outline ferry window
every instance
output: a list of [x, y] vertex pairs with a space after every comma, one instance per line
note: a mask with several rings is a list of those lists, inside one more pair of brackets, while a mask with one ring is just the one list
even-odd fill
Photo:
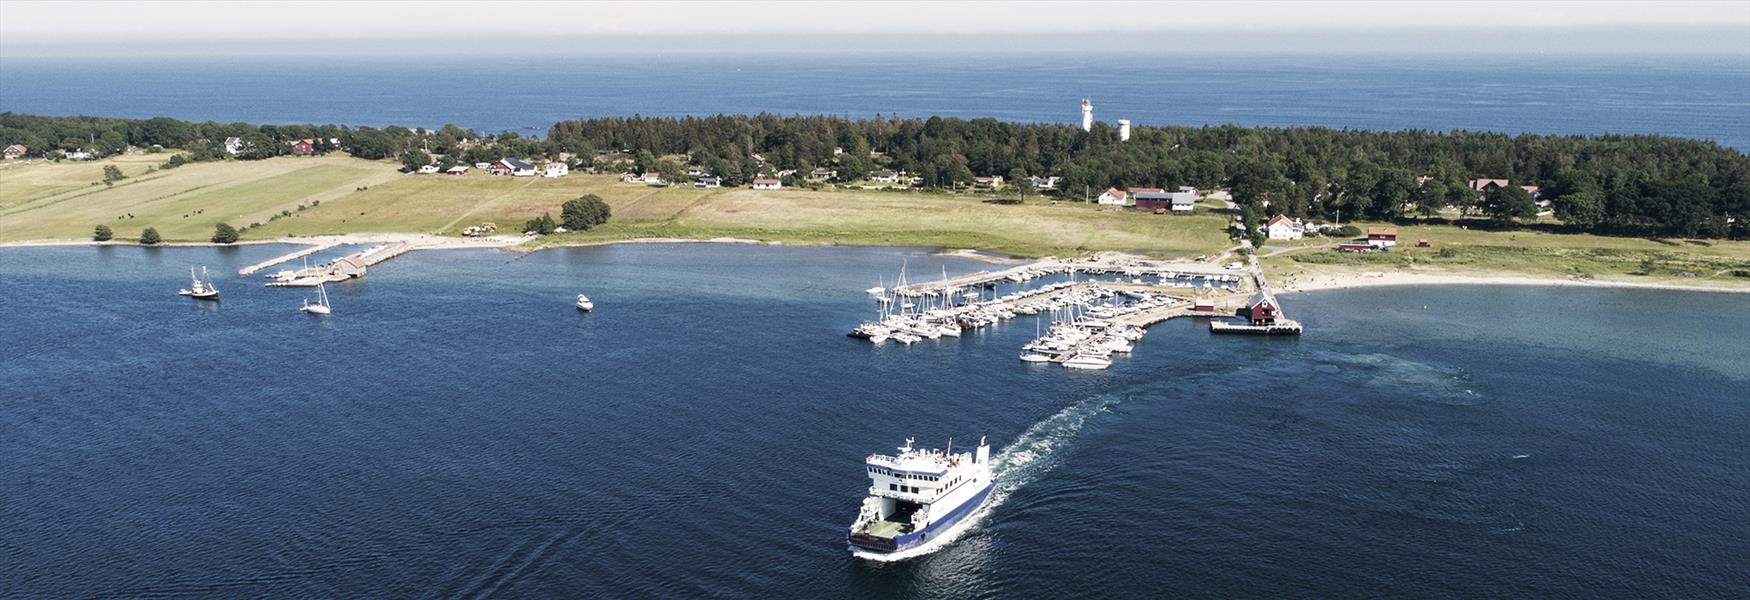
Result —
[[898, 487], [896, 484], [890, 484], [889, 487], [890, 487], [890, 491], [897, 491]]

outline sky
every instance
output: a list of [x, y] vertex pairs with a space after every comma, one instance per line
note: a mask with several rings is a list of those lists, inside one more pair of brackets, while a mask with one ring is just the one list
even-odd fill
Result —
[[423, 55], [493, 53], [670, 53], [734, 51], [790, 53], [912, 51], [1043, 52], [1343, 52], [1694, 53], [1750, 55], [1750, 0], [1713, 1], [1531, 2], [1086, 2], [441, 2], [51, 2], [0, 0], [0, 58], [34, 56], [310, 55]]

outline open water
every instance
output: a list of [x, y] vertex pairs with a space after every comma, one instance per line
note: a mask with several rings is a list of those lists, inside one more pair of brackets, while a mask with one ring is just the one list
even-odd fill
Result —
[[[1302, 340], [1210, 336], [1199, 321], [1163, 323], [1107, 372], [1071, 372], [1015, 359], [1035, 327], [1027, 316], [961, 339], [877, 347], [842, 335], [875, 307], [862, 291], [909, 262], [914, 280], [990, 267], [909, 249], [653, 243], [515, 253], [490, 250], [419, 251], [372, 268], [369, 278], [332, 287], [332, 317], [298, 313], [305, 290], [267, 289], [234, 270], [289, 248], [0, 248], [0, 597], [724, 597], [731, 598], [1206, 597], [1509, 597], [1742, 598], [1750, 587], [1750, 305], [1741, 294], [1492, 286], [1376, 289], [1283, 295], [1286, 309], [1309, 328]], [[969, 533], [941, 552], [905, 563], [867, 564], [848, 557], [843, 537], [867, 484], [861, 458], [915, 436], [923, 446], [970, 445], [982, 434], [995, 446], [1001, 492]], [[225, 297], [215, 305], [175, 296], [190, 264], [210, 266]], [[579, 291], [598, 302], [593, 315], [572, 308]]]
[[557, 120], [638, 114], [662, 116], [756, 113], [926, 117], [936, 115], [1027, 122], [1080, 123], [1080, 98], [1091, 96], [1097, 118], [1112, 124], [1125, 117], [1140, 125], [1320, 126], [1357, 129], [1479, 130], [1552, 134], [1653, 133], [1712, 140], [1740, 150], [1750, 150], [1750, 56], [1569, 56], [1357, 55], [1241, 56], [1205, 54], [1004, 54], [784, 56], [728, 53], [708, 56], [485, 56], [366, 58], [0, 59], [0, 111], [133, 117], [168, 116], [197, 121], [425, 126], [453, 123], [476, 130], [543, 136]]

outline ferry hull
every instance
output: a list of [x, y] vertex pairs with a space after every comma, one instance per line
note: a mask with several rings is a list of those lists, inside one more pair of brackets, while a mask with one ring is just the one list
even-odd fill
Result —
[[848, 550], [859, 557], [879, 559], [881, 555], [898, 554], [924, 546], [932, 540], [942, 539], [963, 523], [970, 516], [985, 504], [994, 486], [992, 482], [943, 518], [921, 530], [891, 538], [852, 533], [848, 537]]

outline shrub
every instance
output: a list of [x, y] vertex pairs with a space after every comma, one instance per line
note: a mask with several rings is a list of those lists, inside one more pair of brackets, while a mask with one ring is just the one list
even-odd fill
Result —
[[93, 237], [94, 241], [104, 242], [113, 239], [113, 231], [106, 225], [100, 225], [95, 226]]
[[162, 242], [162, 238], [155, 228], [148, 227], [143, 230], [138, 243], [145, 245], [155, 245]]

